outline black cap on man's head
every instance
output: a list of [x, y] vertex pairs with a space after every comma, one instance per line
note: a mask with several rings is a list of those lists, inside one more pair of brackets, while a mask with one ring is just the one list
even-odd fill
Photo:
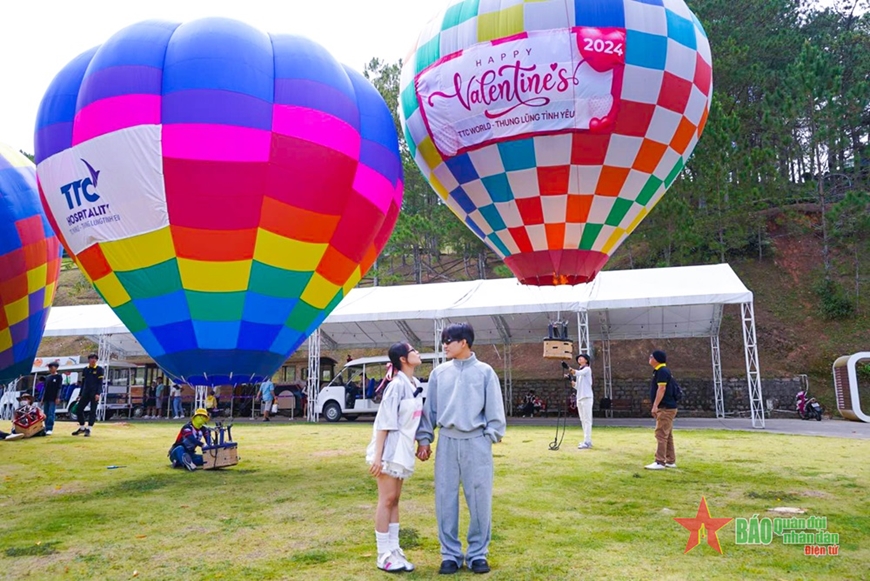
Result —
[[651, 355], [658, 363], [666, 363], [667, 357], [665, 352], [660, 350], [654, 350]]

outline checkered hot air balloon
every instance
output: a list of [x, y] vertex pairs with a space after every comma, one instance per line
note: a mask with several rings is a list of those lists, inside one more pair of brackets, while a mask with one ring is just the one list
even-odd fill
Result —
[[34, 166], [25, 156], [0, 143], [0, 259], [0, 382], [8, 381], [30, 373], [44, 330], [54, 295], [60, 267], [60, 244], [49, 224], [39, 201]]
[[123, 29], [101, 46], [79, 56], [57, 75], [40, 105], [35, 137], [40, 191], [48, 214], [65, 247], [144, 348], [168, 374], [199, 384], [238, 383], [271, 375], [369, 270], [393, 229], [402, 201], [402, 172], [396, 132], [389, 109], [377, 91], [361, 75], [338, 64], [321, 46], [301, 37], [266, 34], [237, 21], [213, 18], [183, 24], [149, 21]]
[[400, 106], [405, 134], [416, 163], [450, 209], [499, 256], [522, 282], [535, 285], [576, 284], [593, 280], [608, 258], [657, 203], [682, 170], [705, 126], [712, 94], [712, 69], [709, 43], [702, 26], [682, 0], [454, 0], [424, 29], [402, 69]]

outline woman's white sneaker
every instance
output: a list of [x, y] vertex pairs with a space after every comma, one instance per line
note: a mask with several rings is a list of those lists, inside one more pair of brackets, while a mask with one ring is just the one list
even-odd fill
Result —
[[395, 573], [407, 571], [405, 565], [406, 561], [393, 552], [388, 552], [380, 555], [377, 560], [377, 567], [385, 572]]
[[400, 559], [404, 564], [406, 571], [410, 572], [414, 570], [415, 566], [408, 560], [404, 552], [400, 547], [393, 552], [394, 556]]

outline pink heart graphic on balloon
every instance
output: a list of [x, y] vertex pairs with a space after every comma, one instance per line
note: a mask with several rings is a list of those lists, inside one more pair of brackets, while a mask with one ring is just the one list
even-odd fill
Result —
[[556, 71], [557, 67], [558, 67], [558, 63], [554, 63], [550, 64], [551, 71]]
[[599, 28], [577, 27], [577, 43], [580, 54], [593, 69], [599, 72], [605, 72], [619, 66], [623, 66], [625, 62], [625, 55], [626, 37], [624, 29], [614, 28]]

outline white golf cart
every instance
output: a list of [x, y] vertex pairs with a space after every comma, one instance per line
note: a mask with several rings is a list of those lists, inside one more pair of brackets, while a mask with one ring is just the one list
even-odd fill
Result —
[[[324, 415], [329, 422], [338, 422], [343, 416], [349, 421], [355, 421], [361, 414], [376, 414], [379, 406], [373, 399], [375, 389], [384, 377], [389, 358], [384, 356], [355, 359], [347, 363], [331, 382], [321, 389], [316, 401], [316, 413]], [[421, 382], [424, 390], [422, 396], [426, 397], [427, 380], [433, 368], [437, 355], [433, 353], [421, 354], [422, 364], [416, 369], [416, 376]]]

